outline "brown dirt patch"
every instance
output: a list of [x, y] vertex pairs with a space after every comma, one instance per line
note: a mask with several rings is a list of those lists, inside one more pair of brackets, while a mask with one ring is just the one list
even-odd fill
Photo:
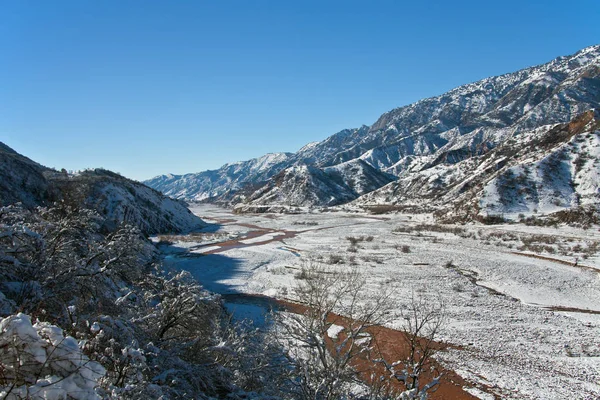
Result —
[[[424, 381], [430, 381], [433, 377], [432, 373], [441, 373], [442, 377], [436, 391], [430, 393], [429, 398], [433, 400], [473, 400], [478, 398], [463, 390], [463, 386], [472, 386], [453, 371], [443, 367], [434, 360], [432, 364], [433, 372], [428, 372], [423, 376]], [[369, 327], [368, 332], [377, 344], [385, 360], [390, 363], [408, 357], [408, 344], [403, 332], [382, 326]], [[366, 357], [356, 358], [352, 366], [360, 372], [361, 379], [370, 385], [380, 377], [386, 375], [386, 371], [382, 365], [374, 363]], [[306, 305], [288, 301], [274, 299], [275, 303], [286, 311], [301, 314], [307, 311]], [[329, 322], [342, 326], [347, 326], [347, 320], [343, 317], [332, 313], [328, 318]], [[450, 348], [460, 348], [446, 343], [435, 343], [434, 347], [440, 351]], [[333, 344], [330, 339], [326, 338], [332, 346]], [[479, 388], [483, 391], [488, 388]], [[400, 388], [399, 383], [396, 388]]]

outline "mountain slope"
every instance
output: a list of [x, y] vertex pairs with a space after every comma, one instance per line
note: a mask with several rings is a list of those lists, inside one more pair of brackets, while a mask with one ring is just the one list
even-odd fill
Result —
[[[591, 110], [578, 116], [568, 123], [545, 126], [519, 134], [483, 155], [471, 157], [455, 163], [432, 162], [423, 166], [420, 170], [404, 173], [399, 180], [357, 199], [358, 204], [407, 204], [417, 205], [425, 203], [432, 209], [436, 209], [439, 219], [453, 221], [465, 221], [493, 216], [516, 219], [521, 215], [547, 214], [582, 207], [597, 207], [600, 203], [600, 114], [598, 110]], [[437, 157], [442, 160], [454, 150], [450, 148]]]
[[235, 199], [251, 205], [319, 206], [331, 206], [345, 203], [353, 200], [394, 180], [392, 176], [380, 172], [362, 160], [353, 160], [336, 166], [322, 169], [306, 164], [298, 164], [286, 169], [268, 181], [265, 185], [251, 192], [242, 199]]
[[120, 223], [125, 222], [135, 225], [146, 234], [153, 234], [161, 232], [186, 231], [203, 226], [204, 222], [189, 211], [185, 204], [170, 198], [144, 185], [103, 169], [87, 170], [74, 175], [56, 171], [45, 167], [16, 152], [4, 144], [0, 142], [0, 205], [4, 206], [20, 202], [30, 208], [60, 200], [68, 202], [75, 207], [84, 206], [98, 211], [104, 218], [105, 228], [112, 229]]
[[[308, 165], [323, 170], [348, 162], [360, 160], [380, 171], [398, 177], [399, 181], [391, 185], [394, 189], [377, 190], [366, 197], [365, 201], [397, 203], [409, 198], [412, 189], [398, 189], [403, 185], [423, 185], [413, 193], [431, 190], [445, 191], [447, 186], [442, 177], [451, 174], [455, 164], [472, 164], [471, 169], [475, 169], [483, 156], [494, 149], [508, 144], [518, 136], [543, 134], [536, 129], [555, 124], [566, 123], [589, 110], [600, 108], [600, 44], [582, 50], [571, 56], [560, 57], [548, 63], [461, 86], [446, 93], [386, 112], [371, 126], [343, 130], [320, 142], [307, 145], [294, 154], [288, 154], [275, 167], [258, 174], [250, 170], [256, 159], [238, 164], [243, 172], [243, 183], [254, 188], [264, 186], [263, 194], [282, 186], [292, 190], [277, 190], [277, 196], [250, 196], [253, 203], [280, 201], [289, 205], [298, 199], [294, 184], [285, 187], [283, 180], [290, 179], [297, 184], [299, 174], [304, 177], [316, 175], [303, 169], [292, 169], [282, 176], [276, 174], [295, 166]], [[221, 178], [211, 180], [209, 185], [203, 181], [192, 181], [185, 176], [172, 178], [166, 182], [164, 178], [147, 181], [149, 185], [172, 195], [189, 199], [204, 199], [219, 193], [228, 193], [228, 198], [238, 201], [249, 197], [231, 195], [242, 187], [234, 175], [226, 172], [226, 166], [216, 172], [210, 171], [194, 175], [204, 176], [214, 172]], [[329, 205], [333, 200], [326, 196], [316, 195], [322, 201], [315, 205]], [[341, 189], [338, 201], [348, 198], [346, 191]], [[321, 185], [315, 185], [317, 192]]]
[[51, 196], [48, 183], [43, 175], [48, 169], [23, 156], [4, 144], [0, 142], [0, 205], [4, 205], [13, 204], [19, 202], [28, 207], [32, 207], [43, 202]]
[[229, 190], [239, 190], [245, 183], [262, 182], [278, 173], [289, 165], [290, 153], [272, 153], [261, 157], [242, 162], [224, 165], [220, 169], [182, 175], [161, 175], [143, 182], [147, 185], [171, 197], [189, 200], [199, 201], [219, 197]]
[[184, 203], [170, 198], [153, 189], [109, 171], [102, 169], [85, 170], [75, 175], [55, 174], [48, 174], [48, 178], [51, 184], [60, 190], [62, 197], [96, 210], [104, 216], [106, 228], [112, 229], [120, 223], [125, 222], [137, 226], [144, 234], [152, 234], [168, 232], [186, 232], [204, 226], [204, 222], [190, 211]]
[[377, 189], [395, 180], [394, 175], [385, 174], [373, 167], [368, 163], [360, 159], [357, 159], [346, 162], [325, 168], [322, 170], [332, 179], [339, 182], [343, 182], [357, 197]]
[[513, 133], [552, 123], [566, 122], [585, 111], [600, 106], [600, 46], [593, 46], [568, 57], [560, 57], [544, 65], [529, 68], [513, 73], [485, 79], [478, 82], [461, 86], [440, 96], [429, 98], [385, 113], [365, 132], [364, 128], [356, 130], [346, 136], [346, 146], [332, 156], [318, 145], [312, 148], [310, 156], [318, 160], [320, 166], [332, 165], [352, 159], [362, 157], [378, 168], [396, 174], [406, 167], [406, 163], [397, 164], [407, 157], [431, 155], [454, 138], [471, 134], [475, 144], [493, 146]]
[[252, 204], [276, 205], [280, 204], [293, 206], [332, 205], [341, 204], [352, 200], [356, 197], [349, 188], [341, 182], [331, 179], [324, 171], [313, 166], [305, 165], [296, 165], [285, 170], [272, 179], [262, 188], [253, 193], [249, 200]]

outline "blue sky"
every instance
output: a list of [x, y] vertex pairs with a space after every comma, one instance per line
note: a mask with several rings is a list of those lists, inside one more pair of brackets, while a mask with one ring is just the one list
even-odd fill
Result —
[[43, 165], [60, 168], [105, 167], [139, 180], [165, 173], [185, 173], [217, 168], [225, 163], [256, 157], [268, 152], [295, 151], [308, 142], [321, 140], [340, 130], [373, 123], [383, 112], [485, 77], [501, 74], [544, 62], [600, 42], [600, 1], [418, 1], [216, 1], [168, 0], [39, 1], [15, 0], [0, 4], [0, 140]]

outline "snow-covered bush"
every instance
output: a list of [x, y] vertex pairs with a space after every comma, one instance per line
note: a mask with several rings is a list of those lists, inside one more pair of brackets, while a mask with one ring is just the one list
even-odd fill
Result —
[[28, 315], [20, 313], [0, 320], [0, 397], [4, 399], [20, 399], [24, 398], [39, 399], [92, 399], [97, 398], [96, 389], [106, 370], [98, 363], [90, 360], [81, 350], [77, 341], [72, 337], [66, 336], [60, 328], [45, 322], [32, 323]]
[[[0, 317], [4, 317], [0, 342], [0, 384], [4, 397], [73, 398], [117, 398], [121, 399], [178, 398], [293, 398], [331, 399], [354, 396], [360, 380], [352, 361], [369, 354], [368, 328], [387, 319], [390, 311], [389, 291], [382, 290], [378, 296], [366, 298], [363, 294], [364, 279], [356, 270], [346, 274], [316, 267], [303, 270], [304, 279], [294, 294], [309, 307], [303, 315], [291, 314], [272, 325], [278, 327], [266, 332], [242, 325], [235, 326], [229, 320], [219, 297], [207, 291], [186, 272], [163, 270], [156, 250], [137, 228], [125, 225], [106, 232], [97, 212], [62, 203], [49, 208], [27, 210], [17, 206], [0, 208]], [[405, 389], [423, 394], [421, 381]], [[336, 335], [329, 328], [343, 324], [343, 330]]]
[[396, 360], [391, 362], [380, 352], [374, 362], [383, 366], [387, 374], [387, 379], [380, 382], [378, 389], [380, 393], [384, 393], [383, 399], [396, 398], [403, 400], [426, 400], [430, 393], [437, 390], [442, 375], [433, 361], [433, 356], [439, 347], [435, 341], [445, 320], [443, 309], [443, 304], [413, 296], [409, 304], [403, 305], [401, 314], [404, 321], [401, 331], [404, 340], [405, 354], [391, 354]]
[[[405, 305], [392, 299], [393, 285], [380, 288], [376, 293], [364, 291], [365, 277], [356, 270], [343, 270], [311, 264], [304, 267], [302, 271], [303, 278], [294, 291], [295, 298], [305, 306], [303, 312], [279, 314], [271, 333], [286, 351], [282, 353], [287, 363], [286, 367], [276, 372], [281, 375], [270, 378], [279, 381], [293, 398], [306, 399], [338, 399], [365, 398], [383, 400], [395, 399], [410, 400], [425, 400], [439, 385], [440, 374], [436, 371], [432, 356], [438, 347], [434, 341], [443, 322], [443, 312], [440, 306], [415, 297]], [[402, 333], [402, 352], [397, 353], [386, 350], [385, 339], [380, 339], [379, 329], [385, 322], [399, 318], [405, 321]], [[373, 371], [372, 376], [360, 375], [366, 371]]]
[[186, 271], [179, 272], [145, 280], [142, 284], [145, 289], [152, 289], [144, 291], [144, 301], [151, 312], [139, 321], [154, 338], [152, 339], [159, 342], [166, 342], [174, 337], [190, 339], [202, 336], [208, 337], [216, 328], [212, 325], [214, 317], [221, 312], [220, 305], [216, 300], [216, 296], [206, 291], [192, 278], [190, 273]]

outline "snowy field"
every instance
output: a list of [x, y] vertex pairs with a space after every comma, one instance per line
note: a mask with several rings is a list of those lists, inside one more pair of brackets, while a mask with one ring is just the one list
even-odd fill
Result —
[[[289, 299], [297, 276], [303, 265], [319, 263], [341, 268], [354, 266], [363, 272], [369, 281], [364, 290], [376, 290], [381, 283], [396, 285], [398, 299], [410, 299], [413, 294], [443, 301], [447, 318], [441, 339], [462, 348], [437, 354], [438, 359], [447, 367], [457, 372], [472, 384], [470, 392], [482, 398], [493, 398], [479, 390], [488, 387], [498, 398], [521, 399], [600, 399], [600, 258], [597, 253], [600, 236], [598, 229], [544, 228], [519, 225], [483, 226], [479, 225], [461, 226], [456, 230], [436, 226], [430, 216], [393, 214], [375, 215], [347, 210], [331, 212], [308, 212], [292, 215], [237, 215], [212, 205], [193, 205], [191, 210], [210, 224], [205, 234], [163, 238], [173, 244], [164, 248], [175, 253], [188, 252], [186, 257], [166, 257], [177, 267], [189, 270], [207, 289], [223, 294], [248, 293]], [[251, 305], [242, 305], [243, 312], [252, 315]]]

